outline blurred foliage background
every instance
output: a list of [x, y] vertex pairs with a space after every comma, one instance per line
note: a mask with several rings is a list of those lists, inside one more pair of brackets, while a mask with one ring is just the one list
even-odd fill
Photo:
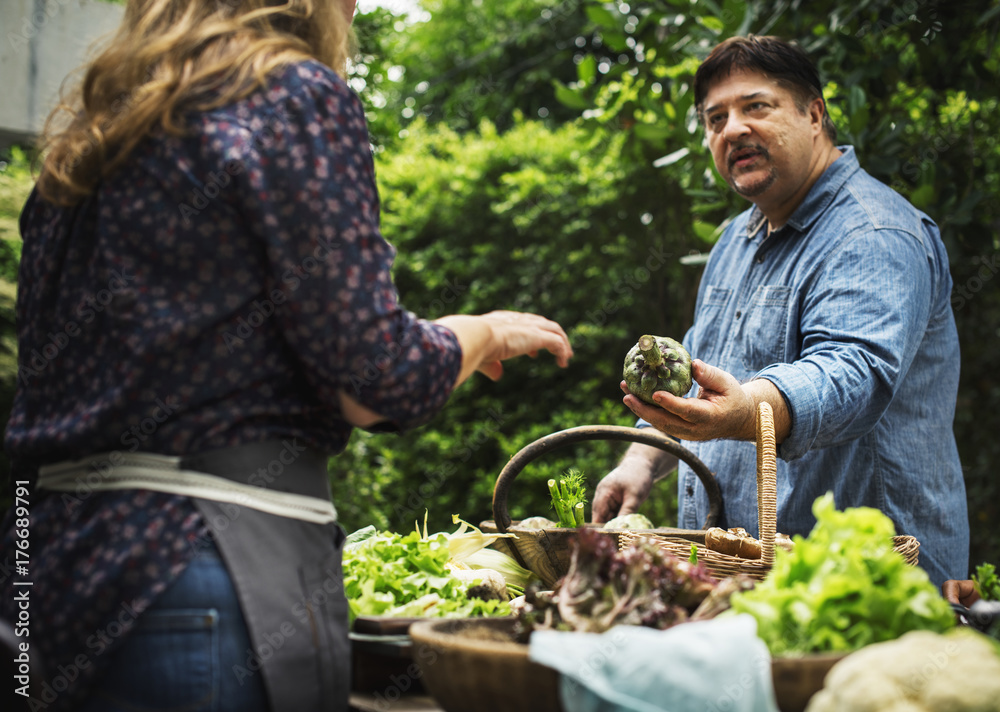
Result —
[[[384, 235], [400, 250], [394, 270], [403, 305], [426, 318], [503, 308], [539, 312], [565, 325], [577, 354], [568, 369], [558, 369], [547, 355], [510, 362], [500, 383], [477, 377], [456, 392], [449, 407], [423, 428], [401, 435], [356, 433], [345, 452], [329, 462], [336, 503], [348, 531], [368, 524], [405, 532], [427, 511], [431, 530], [451, 528], [452, 512], [474, 522], [490, 518], [495, 479], [511, 455], [540, 437], [576, 425], [634, 423], [618, 392], [622, 358], [642, 332], [682, 337], [690, 323], [701, 260], [727, 221], [747, 206], [718, 179], [693, 112], [692, 79], [699, 62], [716, 43], [734, 34], [776, 34], [798, 41], [817, 61], [841, 142], [855, 145], [862, 165], [937, 220], [949, 252], [955, 288], [953, 299], [963, 349], [956, 429], [968, 488], [974, 564], [1000, 556], [1000, 477], [1000, 383], [995, 365], [1000, 336], [1000, 117], [998, 109], [1000, 6], [996, 0], [860, 0], [807, 3], [800, 0], [601, 2], [590, 0], [421, 0], [421, 11], [409, 17], [378, 8], [359, 13], [355, 22], [360, 50], [349, 79], [366, 104], [382, 199]], [[0, 173], [0, 270], [0, 406], [8, 409], [15, 378], [11, 312], [17, 255], [16, 217], [30, 183], [23, 153], [14, 150]], [[585, 471], [592, 486], [615, 464], [625, 445], [597, 441], [553, 452], [526, 467], [511, 492], [513, 517], [548, 513], [545, 480], [572, 467]], [[643, 511], [658, 524], [672, 525], [676, 510], [675, 482], [660, 482]]]

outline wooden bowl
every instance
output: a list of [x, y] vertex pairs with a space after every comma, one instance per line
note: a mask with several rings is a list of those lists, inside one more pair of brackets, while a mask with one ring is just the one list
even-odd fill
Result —
[[514, 617], [502, 618], [444, 619], [415, 623], [410, 629], [414, 657], [420, 668], [425, 690], [431, 694], [446, 712], [511, 712], [525, 710], [536, 712], [562, 712], [559, 696], [559, 680], [557, 671], [530, 661], [528, 646], [513, 641]]
[[409, 692], [422, 692], [420, 677], [412, 656], [412, 641], [408, 634], [410, 626], [416, 621], [425, 619], [376, 616], [362, 616], [355, 619], [349, 634], [352, 656], [352, 692], [367, 693], [384, 692], [393, 687], [399, 687], [396, 681], [403, 681]]
[[833, 666], [847, 655], [846, 653], [811, 654], [800, 658], [772, 658], [772, 675], [777, 705], [782, 712], [804, 712], [812, 696], [823, 687], [825, 676]]
[[[559, 672], [529, 660], [529, 646], [513, 641], [515, 618], [448, 619], [428, 620], [415, 623], [410, 628], [414, 657], [420, 668], [425, 690], [432, 695], [446, 712], [506, 712], [524, 710], [535, 712], [562, 712], [559, 696]], [[777, 705], [782, 712], [803, 712], [812, 696], [822, 688], [826, 673], [846, 654], [819, 654], [797, 658], [776, 658], [772, 660], [772, 674]]]

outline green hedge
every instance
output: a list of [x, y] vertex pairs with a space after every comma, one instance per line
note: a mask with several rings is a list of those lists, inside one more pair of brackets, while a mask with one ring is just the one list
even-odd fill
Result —
[[[5, 427], [12, 406], [17, 374], [15, 310], [17, 272], [21, 253], [21, 243], [18, 227], [18, 218], [33, 184], [28, 157], [21, 148], [14, 146], [4, 155], [0, 155], [0, 419]], [[6, 473], [10, 468], [5, 454], [0, 449], [0, 472]], [[4, 508], [6, 501], [6, 491], [0, 494], [0, 509]]]
[[[456, 392], [448, 406], [430, 425], [402, 436], [356, 433], [345, 453], [331, 462], [337, 504], [347, 528], [369, 524], [404, 531], [427, 510], [435, 527], [449, 526], [452, 512], [474, 521], [491, 518], [491, 496], [496, 477], [510, 457], [533, 440], [564, 428], [595, 423], [631, 425], [635, 419], [622, 403], [619, 385], [624, 355], [642, 332], [682, 335], [690, 320], [699, 270], [681, 265], [678, 259], [700, 243], [677, 227], [690, 223], [685, 204], [656, 171], [622, 159], [624, 134], [567, 125], [553, 131], [536, 122], [520, 120], [502, 136], [485, 120], [477, 131], [460, 135], [445, 128], [411, 124], [409, 137], [390, 155], [381, 155], [378, 175], [383, 204], [383, 232], [399, 251], [394, 273], [404, 307], [428, 318], [501, 309], [531, 310], [559, 321], [569, 333], [576, 354], [568, 369], [558, 369], [548, 354], [507, 362], [504, 378], [495, 384], [478, 375]], [[597, 441], [554, 452], [527, 467], [510, 494], [513, 517], [548, 513], [546, 479], [572, 466], [582, 470], [594, 485], [614, 464], [625, 446]], [[673, 485], [663, 482], [646, 510], [656, 521], [671, 522], [677, 504]]]

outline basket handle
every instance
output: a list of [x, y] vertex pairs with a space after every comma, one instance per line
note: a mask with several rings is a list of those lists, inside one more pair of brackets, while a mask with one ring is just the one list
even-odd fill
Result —
[[762, 401], [758, 406], [756, 430], [758, 508], [758, 525], [761, 548], [761, 562], [767, 565], [773, 565], [776, 527], [776, 442], [772, 408], [769, 403]]
[[528, 463], [556, 448], [584, 441], [597, 440], [606, 440], [634, 442], [659, 448], [676, 456], [690, 466], [705, 487], [709, 500], [709, 511], [703, 528], [714, 526], [720, 516], [722, 508], [721, 492], [714, 475], [700, 459], [676, 441], [653, 428], [640, 428], [606, 425], [590, 425], [570, 428], [543, 437], [524, 447], [511, 458], [498, 477], [493, 494], [493, 512], [495, 526], [500, 533], [505, 533], [512, 521], [508, 511], [508, 492], [514, 480]]

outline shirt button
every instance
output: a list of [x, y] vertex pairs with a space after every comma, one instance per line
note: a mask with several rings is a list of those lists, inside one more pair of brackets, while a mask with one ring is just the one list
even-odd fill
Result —
[[758, 256], [755, 261], [756, 261], [757, 264], [762, 264], [763, 262], [764, 261], [762, 256]]
[[735, 314], [735, 316], [738, 320], [741, 316], [741, 311], [737, 311]]

